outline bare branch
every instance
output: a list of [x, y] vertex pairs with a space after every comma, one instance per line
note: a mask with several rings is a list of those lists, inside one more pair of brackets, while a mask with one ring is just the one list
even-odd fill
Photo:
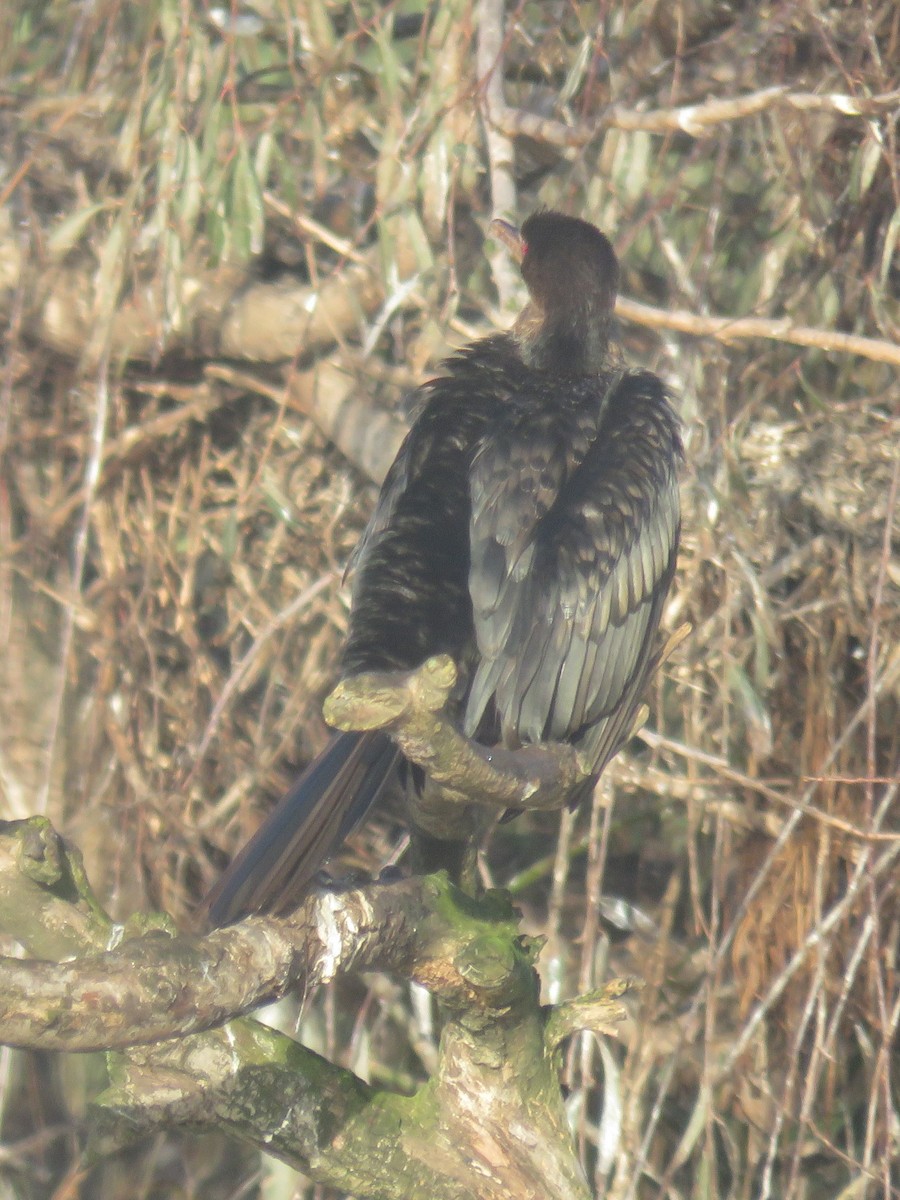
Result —
[[376, 408], [368, 397], [360, 394], [356, 378], [336, 364], [321, 361], [314, 369], [295, 375], [289, 383], [289, 399], [306, 414], [353, 464], [376, 483], [383, 481], [407, 431], [407, 424], [392, 414]]
[[[3, 1044], [78, 1051], [134, 1046], [205, 1030], [284, 995], [299, 982], [311, 987], [351, 970], [377, 969], [405, 974], [458, 1004], [472, 995], [472, 982], [447, 967], [446, 956], [454, 954], [446, 925], [447, 909], [433, 910], [438, 894], [451, 885], [420, 879], [383, 883], [343, 892], [317, 892], [289, 919], [255, 918], [205, 936], [167, 936], [157, 921], [141, 921], [118, 932], [121, 939], [112, 949], [96, 954], [98, 939], [70, 919], [66, 942], [54, 933], [72, 907], [70, 896], [61, 897], [30, 877], [15, 846], [31, 840], [36, 819], [17, 824], [10, 837], [0, 838], [0, 850], [11, 843], [14, 852], [0, 853], [0, 892], [6, 902], [4, 929], [46, 957], [56, 950], [71, 955], [73, 940], [82, 938], [86, 956], [65, 962], [0, 958], [0, 1026]], [[43, 894], [38, 923], [24, 921], [25, 903]], [[64, 862], [68, 851], [57, 841], [57, 853]]]
[[646, 327], [671, 330], [698, 336], [711, 336], [726, 343], [755, 338], [776, 341], [834, 352], [850, 354], [894, 365], [900, 365], [900, 345], [887, 341], [830, 330], [795, 325], [789, 318], [773, 318], [703, 316], [684, 311], [659, 309], [620, 297], [616, 306], [616, 314], [624, 319]]
[[[155, 360], [163, 350], [198, 357], [220, 356], [259, 362], [280, 362], [318, 351], [359, 332], [360, 319], [377, 312], [386, 300], [377, 251], [339, 270], [318, 287], [290, 281], [255, 282], [246, 270], [231, 268], [186, 270], [181, 289], [183, 317], [177, 329], [168, 326], [152, 295], [137, 287], [118, 305], [111, 318], [108, 343], [112, 360]], [[80, 355], [89, 341], [94, 324], [94, 279], [90, 272], [80, 267], [49, 268], [40, 263], [28, 285], [32, 300], [24, 324], [27, 331], [61, 354]], [[396, 251], [401, 276], [415, 268], [414, 250], [398, 235]], [[0, 247], [2, 257], [15, 256], [19, 273], [29, 270], [21, 246], [7, 242]]]
[[[515, 154], [511, 138], [506, 135], [493, 114], [508, 112], [503, 93], [503, 72], [504, 25], [502, 0], [479, 0], [477, 21], [477, 73], [488, 160], [490, 167], [492, 214], [514, 220], [517, 214], [517, 193], [514, 174]], [[502, 307], [508, 306], [519, 293], [519, 275], [509, 255], [503, 247], [496, 245], [489, 252], [492, 271]]]
[[691, 105], [642, 111], [615, 104], [604, 109], [594, 125], [570, 125], [511, 107], [494, 105], [490, 115], [499, 129], [510, 137], [523, 135], [558, 146], [582, 147], [610, 127], [630, 132], [670, 133], [681, 132], [697, 138], [708, 136], [723, 124], [747, 118], [782, 105], [803, 111], [829, 112], [846, 116], [871, 117], [894, 110], [900, 102], [900, 90], [862, 99], [842, 94], [793, 93], [782, 87], [776, 86], [728, 99], [715, 98]]
[[548, 1021], [546, 1036], [548, 1047], [554, 1048], [574, 1033], [584, 1030], [589, 1030], [616, 1037], [616, 1026], [628, 1016], [627, 1008], [619, 1002], [621, 997], [633, 989], [643, 987], [642, 981], [635, 978], [620, 978], [611, 981], [603, 987], [555, 1007]]

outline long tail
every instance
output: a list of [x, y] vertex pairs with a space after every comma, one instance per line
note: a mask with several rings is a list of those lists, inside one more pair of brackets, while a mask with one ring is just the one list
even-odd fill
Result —
[[335, 734], [327, 747], [310, 765], [248, 843], [242, 849], [205, 899], [210, 924], [215, 927], [228, 925], [254, 912], [284, 913], [297, 906], [317, 870], [355, 828], [382, 793], [400, 758], [399, 751], [387, 736], [380, 732]]

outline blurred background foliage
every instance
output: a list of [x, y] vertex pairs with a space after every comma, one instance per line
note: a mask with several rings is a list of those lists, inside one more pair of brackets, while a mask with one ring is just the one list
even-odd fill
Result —
[[[485, 880], [514, 890], [526, 930], [547, 937], [541, 968], [547, 999], [567, 998], [618, 973], [646, 981], [620, 1042], [575, 1041], [564, 1063], [573, 1127], [599, 1197], [890, 1197], [900, 1185], [898, 783], [900, 764], [900, 607], [897, 368], [900, 214], [900, 10], [892, 0], [795, 0], [749, 5], [703, 0], [387, 3], [279, 0], [217, 6], [198, 0], [11, 2], [0, 12], [0, 305], [6, 321], [0, 395], [0, 800], [5, 818], [43, 811], [84, 849], [93, 882], [120, 917], [145, 904], [166, 907], [188, 928], [200, 895], [325, 734], [320, 712], [346, 619], [341, 570], [374, 502], [372, 479], [336, 449], [313, 384], [337, 378], [347, 418], [367, 429], [377, 406], [402, 415], [404, 397], [453, 346], [507, 322], [523, 295], [516, 274], [484, 235], [490, 218], [555, 205], [607, 229], [623, 261], [623, 296], [650, 306], [640, 326], [622, 316], [621, 336], [628, 359], [658, 371], [672, 387], [685, 424], [684, 547], [666, 624], [694, 626], [654, 686], [648, 730], [611, 766], [590, 811], [522, 818], [500, 829], [484, 857]], [[215, 1137], [167, 1135], [84, 1169], [85, 1108], [103, 1076], [101, 1062], [3, 1054], [0, 1197], [312, 1197], [304, 1181]], [[384, 1086], [415, 1088], [433, 1063], [438, 1029], [428, 1003], [391, 980], [345, 980], [277, 1016], [306, 1041]], [[355, 840], [346, 861], [374, 872], [402, 848], [402, 812], [387, 805]], [[718, 340], [664, 327], [668, 313], [770, 320], [772, 336]], [[777, 321], [821, 334], [818, 347], [777, 337]], [[858, 354], [827, 348], [834, 332], [870, 339]], [[722, 108], [699, 128], [691, 114], [713, 100]]]

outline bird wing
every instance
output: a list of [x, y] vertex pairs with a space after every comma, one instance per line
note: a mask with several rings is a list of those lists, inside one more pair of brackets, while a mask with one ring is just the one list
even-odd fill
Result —
[[423, 387], [421, 411], [402, 446], [382, 488], [377, 507], [351, 564], [353, 575], [353, 602], [342, 662], [343, 672], [351, 674], [364, 670], [409, 669], [438, 653], [450, 653], [461, 667], [460, 694], [467, 676], [465, 665], [475, 649], [468, 584], [469, 549], [469, 475], [472, 458], [492, 420], [498, 404], [496, 381], [507, 376], [506, 366], [519, 363], [510, 340], [501, 334], [448, 361], [446, 373]]
[[598, 773], [628, 734], [652, 663], [651, 654], [664, 600], [673, 573], [679, 532], [679, 508], [676, 471], [681, 449], [677, 423], [661, 383], [652, 374], [632, 373], [616, 377], [590, 404], [522, 406], [522, 410], [485, 441], [473, 465], [470, 590], [481, 662], [471, 685], [465, 724], [471, 736], [493, 702], [506, 743], [579, 740]]
[[512, 356], [510, 339], [505, 334], [489, 338], [447, 360], [444, 373], [417, 389], [411, 426], [382, 484], [375, 509], [347, 564], [345, 578], [353, 572], [364, 558], [367, 550], [390, 526], [407, 490], [423, 473], [445, 475], [454, 455], [468, 456], [491, 416], [495, 400], [493, 389], [498, 375], [502, 378], [503, 368], [516, 361]]

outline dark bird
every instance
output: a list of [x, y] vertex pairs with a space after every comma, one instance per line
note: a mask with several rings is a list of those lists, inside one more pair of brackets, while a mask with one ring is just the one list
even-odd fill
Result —
[[[434, 654], [450, 654], [464, 683], [455, 716], [465, 734], [487, 745], [517, 746], [551, 741], [572, 743], [584, 753], [596, 779], [630, 733], [650, 673], [661, 610], [674, 572], [679, 533], [677, 470], [682, 452], [677, 420], [661, 381], [651, 373], [624, 369], [608, 345], [618, 279], [618, 263], [608, 239], [588, 222], [544, 210], [529, 217], [520, 230], [496, 220], [491, 229], [517, 256], [530, 298], [512, 330], [474, 343], [446, 361], [441, 375], [420, 388], [419, 412], [384, 482], [376, 509], [353, 558], [352, 606], [341, 674], [414, 669]], [[255, 911], [285, 912], [296, 906], [318, 868], [362, 818], [395, 774], [401, 756], [385, 732], [337, 733], [219, 880], [207, 902], [211, 922], [223, 925]]]

